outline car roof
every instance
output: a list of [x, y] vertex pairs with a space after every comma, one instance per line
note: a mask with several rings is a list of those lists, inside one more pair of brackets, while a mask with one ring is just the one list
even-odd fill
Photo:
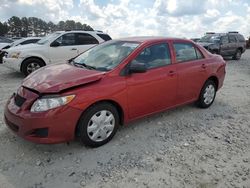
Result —
[[178, 38], [170, 37], [154, 36], [139, 36], [135, 37], [130, 37], [118, 39], [122, 41], [138, 42], [142, 43], [149, 42], [154, 42], [161, 41], [165, 40], [164, 41], [168, 40], [171, 41], [169, 40], [183, 41], [192, 42], [192, 41], [188, 39]]
[[101, 31], [92, 31], [78, 30], [66, 30], [64, 31], [57, 31], [55, 32], [62, 33], [76, 33], [74, 32], [84, 33], [99, 34], [108, 34]]

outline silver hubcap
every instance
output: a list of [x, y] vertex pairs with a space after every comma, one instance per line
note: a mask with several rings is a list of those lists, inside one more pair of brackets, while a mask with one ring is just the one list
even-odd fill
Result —
[[206, 87], [203, 97], [204, 95], [204, 103], [208, 105], [213, 101], [215, 94], [215, 89], [213, 85], [209, 85]]
[[38, 63], [34, 62], [33, 62], [29, 64], [28, 64], [27, 68], [27, 72], [30, 73], [31, 73], [40, 68], [40, 65]]
[[239, 59], [241, 56], [241, 52], [239, 50], [236, 55], [237, 58]]
[[114, 129], [115, 125], [115, 120], [114, 116], [111, 112], [106, 110], [102, 110], [94, 114], [91, 118], [88, 123], [87, 129], [87, 133], [89, 137], [92, 141], [99, 142], [106, 140], [112, 133]]

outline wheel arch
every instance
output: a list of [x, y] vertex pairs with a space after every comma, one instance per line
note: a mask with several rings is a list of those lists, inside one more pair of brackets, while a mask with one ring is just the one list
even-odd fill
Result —
[[21, 62], [20, 71], [22, 72], [24, 62], [28, 60], [28, 59], [32, 59], [32, 58], [41, 60], [44, 64], [45, 67], [46, 63], [43, 58], [36, 56], [31, 56], [26, 58]]
[[[210, 76], [206, 81], [209, 80], [211, 80], [215, 83], [216, 87], [216, 92], [218, 89], [219, 83], [219, 79], [214, 75]], [[204, 82], [204, 84], [205, 84], [205, 83]]]
[[243, 47], [238, 47], [237, 50], [238, 48], [241, 52], [242, 54], [243, 52]]
[[108, 103], [112, 105], [116, 108], [119, 115], [119, 124], [122, 125], [124, 124], [124, 110], [120, 104], [116, 101], [111, 99], [105, 99], [97, 101], [96, 101], [90, 105], [84, 110], [79, 118], [79, 119], [75, 128], [75, 134], [77, 137], [78, 133], [77, 133], [79, 129], [79, 121], [81, 117], [86, 111], [87, 110], [91, 107], [95, 105], [97, 105], [103, 103]]

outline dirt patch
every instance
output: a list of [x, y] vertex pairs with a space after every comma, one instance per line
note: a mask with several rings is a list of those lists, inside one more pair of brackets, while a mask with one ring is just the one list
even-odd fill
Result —
[[200, 188], [227, 187], [250, 187], [250, 57], [250, 50], [247, 50], [240, 61], [227, 60], [227, 73], [224, 86], [217, 94], [214, 104], [207, 110], [197, 108], [193, 105], [188, 105], [149, 117], [120, 128], [113, 140], [109, 143], [99, 148], [93, 149], [87, 148], [74, 141], [70, 144], [46, 145], [33, 144], [17, 137], [3, 124], [3, 110], [7, 99], [17, 88], [23, 78], [22, 75], [0, 65], [0, 116], [0, 187], [29, 188], [43, 188], [58, 187], [62, 188], [75, 187], [105, 187], [109, 188], [116, 187], [196, 187]]

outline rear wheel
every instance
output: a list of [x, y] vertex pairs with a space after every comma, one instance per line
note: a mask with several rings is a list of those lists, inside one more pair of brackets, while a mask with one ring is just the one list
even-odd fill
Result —
[[211, 80], [207, 80], [204, 85], [201, 91], [199, 98], [197, 102], [198, 106], [202, 108], [207, 108], [212, 105], [212, 104], [214, 101], [216, 94], [216, 84]]
[[78, 124], [79, 130], [80, 139], [82, 143], [88, 146], [93, 147], [98, 147], [105, 144], [111, 140], [115, 134], [118, 128], [119, 122], [119, 115], [116, 108], [111, 104], [109, 103], [100, 103], [90, 107], [81, 117]]
[[38, 69], [45, 65], [43, 61], [39, 59], [35, 58], [30, 58], [26, 60], [22, 63], [22, 70], [21, 70], [24, 75], [26, 76]]
[[240, 60], [242, 53], [240, 49], [237, 49], [235, 55], [233, 57], [234, 60]]

